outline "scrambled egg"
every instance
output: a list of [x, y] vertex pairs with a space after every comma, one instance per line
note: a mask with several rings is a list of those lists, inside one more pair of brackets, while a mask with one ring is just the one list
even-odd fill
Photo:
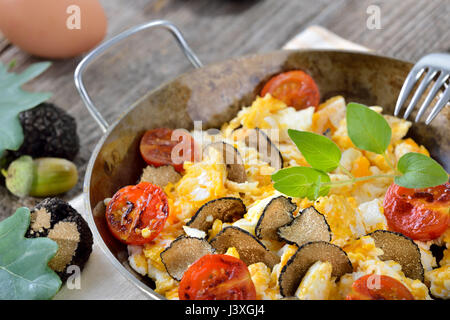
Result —
[[256, 226], [259, 219], [264, 209], [271, 200], [278, 196], [282, 194], [275, 190], [272, 195], [266, 198], [257, 201], [247, 208], [247, 212], [242, 219], [235, 221], [233, 225], [241, 228], [249, 232], [254, 235]]
[[350, 259], [354, 268], [354, 273], [342, 276], [338, 283], [337, 299], [344, 299], [350, 293], [353, 282], [364, 275], [371, 274], [384, 275], [389, 276], [399, 281], [407, 287], [416, 300], [426, 300], [431, 299], [429, 295], [427, 286], [418, 280], [414, 280], [406, 277], [402, 272], [400, 264], [391, 260], [383, 261], [378, 258], [383, 254], [383, 251], [375, 246], [374, 240], [369, 236], [365, 236], [355, 240], [350, 244], [344, 248]]
[[324, 214], [332, 232], [332, 243], [342, 247], [351, 241], [355, 238], [365, 234], [363, 222], [359, 214], [356, 201], [350, 197], [345, 197], [341, 195], [334, 195], [332, 194], [325, 197], [320, 197], [314, 202], [314, 206], [320, 213]]
[[172, 199], [176, 217], [181, 220], [189, 219], [200, 206], [209, 201], [227, 195], [227, 190], [225, 189], [226, 171], [226, 167], [222, 160], [222, 155], [216, 150], [210, 147], [207, 158], [200, 162], [194, 163], [185, 162], [183, 166], [185, 173], [182, 179], [173, 187], [170, 183], [165, 189], [169, 196], [172, 194], [172, 190], [176, 192], [176, 196], [170, 198]]
[[248, 267], [251, 275], [251, 278], [255, 286], [256, 293], [257, 299], [268, 300], [275, 299], [277, 292], [271, 288], [271, 270], [264, 263], [260, 262], [251, 265]]
[[[159, 255], [173, 240], [184, 232], [210, 240], [228, 225], [238, 226], [254, 235], [256, 225], [265, 206], [280, 193], [274, 189], [270, 176], [276, 171], [259, 158], [257, 150], [249, 147], [240, 139], [237, 128], [259, 128], [268, 133], [273, 129], [279, 129], [279, 136], [270, 136], [283, 155], [284, 166], [308, 166], [305, 160], [287, 134], [287, 128], [328, 134], [342, 151], [341, 166], [345, 169], [339, 168], [330, 173], [331, 181], [348, 180], [346, 173], [350, 172], [356, 177], [392, 173], [393, 169], [383, 156], [357, 149], [348, 137], [345, 116], [346, 104], [343, 97], [334, 97], [321, 104], [317, 110], [310, 108], [298, 111], [269, 95], [258, 97], [251, 106], [243, 108], [234, 119], [223, 125], [218, 135], [213, 136], [204, 132], [196, 136], [206, 144], [219, 138], [237, 148], [243, 159], [248, 180], [244, 183], [238, 183], [228, 180], [225, 166], [218, 151], [210, 150], [201, 161], [194, 163], [185, 162], [183, 176], [177, 183], [167, 185], [165, 191], [169, 200], [170, 214], [164, 230], [151, 242], [143, 246], [129, 246], [129, 262], [134, 270], [155, 280], [156, 291], [170, 299], [178, 299], [178, 282], [168, 275]], [[354, 281], [363, 275], [372, 274], [388, 275], [398, 280], [408, 288], [416, 299], [430, 299], [427, 286], [420, 281], [407, 278], [403, 273], [399, 264], [393, 261], [383, 261], [379, 258], [384, 252], [376, 247], [372, 238], [363, 235], [379, 229], [387, 230], [382, 203], [385, 193], [392, 180], [386, 177], [332, 188], [328, 196], [321, 197], [314, 201], [306, 199], [293, 199], [300, 210], [312, 205], [325, 216], [332, 233], [332, 243], [342, 247], [353, 264], [354, 270], [338, 279], [332, 277], [331, 263], [319, 261], [312, 265], [301, 282], [295, 294], [298, 299], [345, 299]], [[226, 196], [241, 197], [248, 209], [244, 217], [232, 223], [215, 220], [210, 230], [202, 233], [183, 227], [200, 206], [211, 200]], [[280, 256], [280, 262], [271, 269], [261, 262], [248, 266], [258, 299], [280, 299], [278, 279], [282, 268], [297, 250], [297, 246], [275, 241], [262, 241], [268, 248]], [[417, 242], [421, 251], [422, 259], [431, 293], [436, 297], [450, 298], [450, 249], [446, 249], [444, 258], [438, 265], [431, 253], [429, 244]], [[394, 162], [407, 152], [418, 152], [429, 155], [427, 150], [410, 139], [403, 139], [412, 123], [390, 116], [384, 115], [392, 130], [392, 139], [386, 155]], [[239, 254], [233, 246], [225, 253], [239, 258]], [[440, 241], [445, 244], [450, 244], [450, 231]], [[381, 113], [381, 107], [371, 107]]]
[[318, 261], [311, 266], [303, 278], [295, 294], [295, 296], [301, 300], [328, 300], [330, 293], [335, 285], [334, 279], [332, 279], [332, 265], [328, 262], [324, 262]]
[[319, 134], [322, 134], [328, 130], [332, 132], [336, 131], [340, 124], [340, 122], [345, 116], [346, 108], [345, 99], [341, 96], [337, 96], [327, 100], [319, 106], [318, 111], [313, 114], [313, 120], [312, 131]]
[[441, 298], [446, 299], [450, 296], [450, 265], [445, 265], [439, 268], [438, 268], [426, 273], [426, 278], [431, 284], [430, 290], [433, 296]]
[[381, 199], [374, 199], [374, 200], [362, 203], [359, 205], [358, 210], [362, 220], [366, 234], [372, 232], [376, 230], [387, 230], [387, 223], [386, 219], [384, 215], [384, 210]]
[[279, 129], [279, 137], [271, 136], [271, 140], [275, 142], [284, 142], [289, 141], [289, 137], [287, 133], [287, 129], [306, 130], [310, 130], [312, 125], [314, 111], [314, 107], [310, 107], [306, 109], [298, 111], [291, 107], [289, 107], [283, 102], [274, 98], [268, 93], [264, 98], [258, 97], [256, 99], [250, 107], [244, 108], [238, 113], [237, 117], [230, 122], [229, 126], [225, 128], [225, 133], [230, 133], [231, 130], [240, 126], [251, 129], [255, 128], [266, 129]]
[[[449, 299], [450, 295], [450, 242], [447, 241], [447, 249], [445, 249], [443, 253], [443, 257], [439, 263], [440, 267], [429, 271], [425, 273], [425, 280], [431, 283], [430, 290], [433, 296], [444, 299]], [[449, 234], [448, 229], [446, 234]]]

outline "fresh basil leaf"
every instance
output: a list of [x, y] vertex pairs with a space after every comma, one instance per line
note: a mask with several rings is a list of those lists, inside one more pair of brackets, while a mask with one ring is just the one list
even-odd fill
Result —
[[45, 62], [33, 64], [20, 74], [8, 72], [8, 67], [0, 63], [0, 156], [6, 150], [17, 150], [23, 142], [24, 138], [22, 128], [18, 116], [20, 112], [30, 109], [47, 100], [52, 95], [49, 93], [32, 93], [22, 90], [20, 87], [28, 81], [36, 77], [49, 67], [51, 63]]
[[332, 171], [338, 167], [341, 157], [341, 151], [335, 143], [325, 136], [309, 132], [290, 129], [288, 131], [289, 136], [296, 145], [308, 163], [314, 168], [326, 172]]
[[418, 153], [414, 153], [410, 152], [402, 156], [398, 162], [397, 168], [403, 175], [395, 177], [395, 182], [396, 184], [406, 188], [427, 188], [432, 187], [446, 183], [449, 179], [448, 173], [433, 159], [425, 155]]
[[284, 194], [293, 197], [303, 198], [306, 197], [311, 200], [315, 200], [320, 196], [324, 196], [328, 194], [331, 186], [322, 186], [322, 183], [326, 183], [331, 181], [329, 176], [325, 172], [309, 167], [292, 167], [280, 170], [271, 177], [274, 182], [274, 188]]
[[56, 253], [58, 249], [58, 245], [52, 240], [48, 238], [44, 238], [28, 239], [24, 237], [30, 223], [30, 211], [26, 208], [19, 208], [14, 215], [0, 222], [0, 300], [37, 299], [50, 299], [57, 293], [61, 285], [61, 281], [57, 274], [48, 267], [48, 262]]
[[348, 136], [357, 148], [373, 152], [379, 154], [383, 154], [387, 148], [390, 142], [392, 133], [390, 126], [383, 116], [364, 105], [355, 103], [349, 103], [347, 106], [346, 115]]

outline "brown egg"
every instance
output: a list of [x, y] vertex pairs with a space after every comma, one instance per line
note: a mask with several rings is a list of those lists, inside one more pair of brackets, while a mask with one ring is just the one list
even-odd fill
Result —
[[76, 56], [91, 49], [104, 38], [107, 26], [107, 21], [104, 10], [98, 0], [0, 0], [0, 30], [8, 40], [30, 54], [47, 58], [67, 58]]

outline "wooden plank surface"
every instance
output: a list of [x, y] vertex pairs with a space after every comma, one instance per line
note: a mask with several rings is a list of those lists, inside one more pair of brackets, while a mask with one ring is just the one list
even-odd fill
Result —
[[[172, 20], [183, 32], [190, 45], [205, 64], [255, 52], [267, 52], [278, 49], [285, 43], [306, 27], [312, 25], [321, 25], [342, 37], [370, 48], [382, 54], [413, 61], [430, 52], [450, 51], [450, 0], [444, 0], [310, 0], [133, 0], [102, 0], [109, 22], [107, 38], [137, 24], [156, 19]], [[169, 36], [161, 30], [138, 35], [116, 47], [92, 65], [86, 75], [86, 85], [94, 100], [108, 121], [112, 122], [121, 111], [149, 90], [191, 68]], [[82, 147], [75, 161], [80, 170], [80, 177], [84, 176], [86, 164], [96, 143], [101, 136], [101, 131], [86, 110], [77, 93], [73, 81], [73, 72], [81, 57], [54, 62], [52, 66], [44, 75], [26, 85], [27, 89], [54, 92], [51, 101], [65, 109], [76, 118]], [[15, 70], [19, 71], [39, 59], [29, 56], [0, 36], [0, 62], [7, 63], [13, 59], [17, 61]], [[0, 185], [0, 220], [9, 215], [20, 205], [33, 205], [36, 199], [20, 200], [10, 195], [4, 187]], [[366, 11], [370, 5], [377, 5], [381, 10], [381, 29], [370, 30], [366, 23], [369, 16]], [[68, 200], [81, 191], [81, 178], [77, 187], [65, 196]]]

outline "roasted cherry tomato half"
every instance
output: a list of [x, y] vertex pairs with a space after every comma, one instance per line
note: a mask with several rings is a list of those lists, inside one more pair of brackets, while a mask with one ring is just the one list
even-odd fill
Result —
[[246, 264], [240, 259], [228, 255], [220, 254], [210, 254], [202, 257], [189, 267], [185, 272], [179, 286], [179, 300], [252, 300], [256, 299], [256, 291]]
[[194, 140], [188, 132], [181, 130], [174, 131], [174, 130], [166, 128], [158, 128], [146, 131], [140, 142], [140, 151], [143, 158], [147, 164], [157, 167], [165, 165], [172, 165], [176, 171], [181, 172], [183, 171], [183, 161], [189, 161], [193, 162], [195, 158], [195, 145]]
[[373, 275], [366, 275], [356, 280], [352, 286], [352, 291], [346, 298], [346, 300], [414, 300], [414, 297], [406, 286], [405, 286], [399, 281], [389, 276], [371, 274]]
[[161, 232], [168, 217], [169, 209], [167, 197], [161, 188], [150, 183], [142, 182], [134, 186], [127, 186], [117, 191], [109, 203], [106, 210], [106, 218], [108, 226], [113, 235], [119, 240], [124, 243], [134, 245], [139, 245], [150, 242]]
[[268, 92], [274, 97], [284, 102], [289, 106], [293, 107], [298, 110], [313, 106], [314, 107], [318, 107], [320, 100], [320, 96], [318, 87], [313, 78], [303, 71], [298, 70], [294, 71], [290, 71], [278, 74], [270, 79], [263, 88], [260, 95], [264, 97]]
[[436, 187], [421, 189], [409, 189], [393, 184], [388, 189], [383, 203], [384, 209], [384, 213], [388, 223], [389, 229], [403, 234], [415, 240], [427, 241], [437, 238], [445, 232], [449, 225], [450, 221], [450, 182]]

